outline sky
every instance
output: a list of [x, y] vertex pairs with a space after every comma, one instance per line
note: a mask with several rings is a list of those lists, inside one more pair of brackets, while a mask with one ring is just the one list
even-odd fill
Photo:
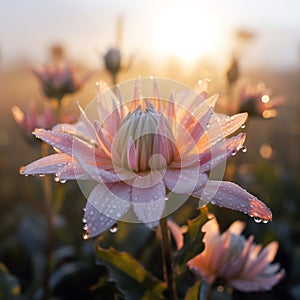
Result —
[[236, 50], [237, 43], [233, 33], [241, 28], [254, 33], [256, 38], [243, 46], [242, 55], [246, 56], [245, 61], [252, 65], [280, 68], [291, 68], [299, 66], [300, 48], [300, 0], [254, 0], [250, 1], [230, 0], [189, 0], [185, 1], [173, 0], [156, 0], [148, 1], [128, 0], [124, 1], [118, 0], [105, 1], [101, 0], [54, 0], [50, 1], [28, 0], [12, 0], [8, 1], [0, 0], [0, 46], [2, 65], [8, 65], [17, 61], [22, 58], [27, 58], [36, 63], [41, 63], [46, 60], [49, 46], [55, 43], [64, 44], [70, 56], [77, 58], [91, 65], [98, 63], [100, 53], [104, 52], [111, 46], [115, 46], [117, 20], [121, 17], [123, 21], [122, 40], [121, 48], [124, 52], [142, 57], [157, 58], [163, 59], [170, 56], [177, 57], [188, 65], [193, 63], [196, 59], [206, 57], [217, 61], [227, 57]]

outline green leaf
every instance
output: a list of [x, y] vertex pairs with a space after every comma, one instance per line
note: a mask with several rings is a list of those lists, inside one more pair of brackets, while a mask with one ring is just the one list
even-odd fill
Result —
[[0, 300], [14, 300], [19, 299], [20, 291], [20, 286], [18, 281], [14, 276], [10, 274], [6, 267], [3, 263], [0, 263]]
[[187, 224], [188, 228], [187, 232], [184, 236], [184, 245], [177, 253], [175, 258], [175, 262], [178, 266], [180, 270], [184, 269], [186, 264], [189, 260], [203, 251], [204, 245], [202, 241], [204, 234], [201, 230], [203, 225], [208, 221], [207, 211], [203, 209], [197, 217], [191, 220], [189, 219]]
[[200, 293], [201, 281], [197, 281], [193, 286], [188, 289], [186, 294], [184, 300], [195, 300], [199, 299]]
[[127, 253], [118, 251], [112, 247], [105, 249], [98, 245], [96, 248], [96, 253], [97, 259], [99, 263], [105, 263], [110, 269], [112, 278], [116, 281], [127, 297], [127, 299], [134, 298], [138, 295], [140, 299], [164, 299], [163, 294], [164, 290], [166, 289], [166, 285], [155, 277], [144, 268], [140, 263]]

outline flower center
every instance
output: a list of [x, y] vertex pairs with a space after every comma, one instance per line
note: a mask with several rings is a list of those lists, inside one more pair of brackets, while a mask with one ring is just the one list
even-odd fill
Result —
[[173, 160], [177, 150], [174, 141], [174, 137], [170, 127], [164, 115], [159, 113], [151, 106], [147, 106], [143, 112], [140, 107], [139, 107], [125, 118], [119, 130], [115, 136], [113, 147], [120, 159], [122, 167], [135, 172], [143, 172], [153, 170], [165, 169], [169, 163]]

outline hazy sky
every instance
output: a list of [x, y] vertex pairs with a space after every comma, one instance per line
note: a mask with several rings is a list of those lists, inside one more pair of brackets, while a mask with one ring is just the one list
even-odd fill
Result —
[[142, 1], [134, 0], [123, 1], [119, 0], [104, 1], [96, 0], [54, 0], [50, 1], [30, 0], [0, 0], [0, 46], [3, 65], [8, 64], [21, 57], [28, 57], [35, 62], [40, 63], [47, 58], [47, 48], [54, 43], [63, 43], [71, 56], [92, 64], [97, 63], [99, 51], [104, 51], [115, 43], [116, 22], [119, 16], [123, 15], [123, 40], [122, 47], [128, 54], [133, 52], [140, 56], [163, 57], [170, 54], [178, 57], [187, 63], [191, 63], [194, 59], [205, 56], [218, 58], [228, 55], [235, 46], [232, 40], [233, 32], [237, 29], [242, 28], [255, 32], [257, 37], [246, 47], [245, 53], [251, 63], [262, 65], [278, 67], [290, 67], [299, 65], [300, 41], [300, 0], [254, 0], [250, 1], [232, 0], [189, 0], [185, 1], [167, 0]]

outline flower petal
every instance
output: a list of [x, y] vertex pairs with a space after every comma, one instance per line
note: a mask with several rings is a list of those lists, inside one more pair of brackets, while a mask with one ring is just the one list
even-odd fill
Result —
[[150, 187], [139, 188], [135, 183], [133, 188], [132, 186], [132, 199], [133, 209], [139, 220], [144, 223], [149, 227], [153, 227], [157, 226], [162, 215], [165, 207], [165, 201], [166, 193], [165, 186], [161, 180], [154, 185]]
[[178, 225], [173, 221], [168, 219], [167, 221], [167, 225], [175, 241], [177, 249], [178, 250], [182, 248], [184, 244], [184, 238], [182, 232], [181, 227]]
[[236, 184], [230, 182], [209, 180], [203, 190], [194, 191], [192, 194], [202, 198], [200, 199], [207, 203], [212, 202], [210, 203], [218, 206], [240, 211], [248, 214], [251, 216], [263, 219], [268, 221], [272, 220], [272, 213], [270, 209], [262, 202], [242, 188]]
[[239, 151], [242, 147], [244, 143], [247, 134], [241, 133], [240, 134], [231, 138], [219, 142], [203, 153], [199, 154], [201, 168], [201, 172], [205, 172], [210, 170], [212, 169], [223, 162], [234, 152]]
[[35, 161], [21, 169], [20, 173], [24, 175], [28, 175], [47, 174], [55, 174], [61, 171], [62, 168], [67, 164], [71, 162], [72, 162], [72, 157], [66, 154], [60, 153], [58, 154], [54, 154], [47, 156]]
[[113, 225], [129, 210], [130, 204], [131, 188], [124, 183], [113, 184], [107, 185], [99, 183], [93, 190], [89, 196], [84, 216], [84, 220], [87, 226], [87, 231], [90, 237], [98, 235], [109, 228]]
[[164, 176], [164, 181], [166, 185], [169, 190], [175, 193], [182, 194], [191, 194], [195, 189], [199, 189], [204, 186], [207, 181], [207, 175], [199, 172], [199, 166], [193, 168], [175, 169], [168, 169]]

